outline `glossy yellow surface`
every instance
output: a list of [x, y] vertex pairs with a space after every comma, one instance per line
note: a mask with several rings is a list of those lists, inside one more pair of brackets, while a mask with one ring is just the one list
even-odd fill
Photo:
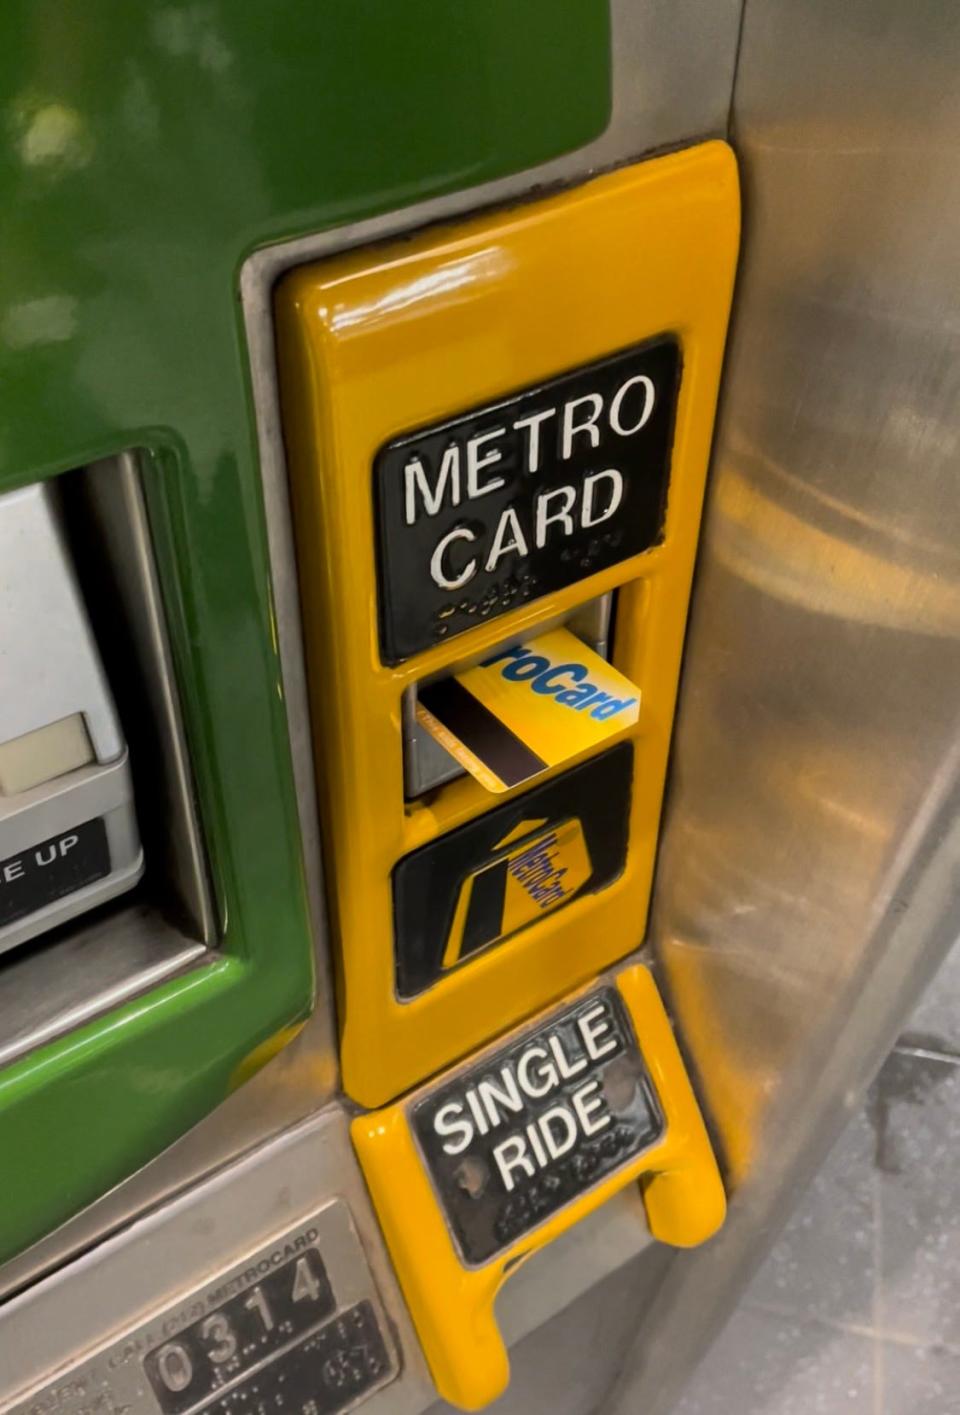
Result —
[[440, 1395], [464, 1409], [479, 1409], [500, 1394], [509, 1380], [508, 1355], [495, 1320], [494, 1300], [505, 1278], [521, 1262], [633, 1180], [642, 1178], [642, 1198], [652, 1234], [665, 1243], [685, 1247], [702, 1243], [720, 1227], [725, 1215], [724, 1191], [706, 1131], [655, 983], [644, 966], [625, 969], [615, 980], [632, 1019], [641, 1050], [667, 1122], [662, 1140], [482, 1266], [465, 1268], [458, 1257], [407, 1120], [407, 1111], [423, 1092], [353, 1121], [352, 1136], [409, 1307]]
[[[594, 180], [573, 191], [303, 268], [282, 282], [277, 299], [285, 431], [291, 472], [331, 909], [338, 953], [343, 1082], [349, 1095], [378, 1106], [635, 949], [644, 933], [687, 607], [738, 244], [739, 200], [735, 160], [726, 144], [712, 142]], [[382, 444], [397, 434], [506, 395], [669, 330], [681, 341], [683, 365], [663, 544], [390, 668], [378, 654], [372, 486], [372, 460]], [[604, 592], [619, 588], [613, 662], [643, 693], [639, 721], [623, 733], [635, 740], [635, 776], [627, 866], [619, 879], [599, 894], [582, 898], [444, 977], [430, 990], [403, 1004], [395, 997], [390, 876], [397, 859], [490, 807], [493, 798], [472, 778], [455, 781], [424, 799], [403, 804], [401, 696], [417, 679], [466, 662]]]

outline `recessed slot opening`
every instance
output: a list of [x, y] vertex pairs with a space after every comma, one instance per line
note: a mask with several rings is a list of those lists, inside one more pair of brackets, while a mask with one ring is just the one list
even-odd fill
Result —
[[[68, 840], [102, 818], [112, 866], [117, 829], [126, 830], [133, 867], [113, 888], [101, 890], [94, 869], [90, 885], [64, 892], [62, 908], [25, 915], [17, 932], [0, 933], [0, 1067], [209, 956], [220, 932], [200, 820], [138, 460], [131, 452], [61, 476], [46, 484], [46, 498], [58, 527], [59, 547], [28, 567], [35, 584], [25, 602], [25, 617], [35, 636], [43, 635], [44, 581], [54, 561], [79, 590], [80, 644], [64, 663], [54, 657], [30, 671], [31, 657], [9, 691], [21, 694], [31, 731], [8, 739], [3, 773], [8, 793], [0, 802], [6, 845], [18, 842], [18, 813], [30, 867], [35, 854], [53, 858], [53, 848], [38, 847], [38, 812], [53, 822], [49, 837]], [[55, 717], [57, 674], [84, 671], [83, 658], [104, 678], [117, 734], [115, 764], [94, 750], [104, 729], [85, 714]], [[103, 840], [90, 842], [89, 848], [105, 848]]]
[[[410, 802], [463, 775], [463, 767], [417, 722], [416, 709], [420, 684], [414, 684], [405, 691], [402, 704], [402, 719], [405, 798]], [[580, 604], [567, 614], [547, 619], [522, 635], [512, 636], [504, 640], [504, 647], [561, 626], [568, 629], [605, 660], [610, 660], [615, 591]], [[467, 659], [444, 671], [443, 677], [468, 666], [471, 660]], [[428, 678], [421, 681], [423, 685], [435, 679]]]

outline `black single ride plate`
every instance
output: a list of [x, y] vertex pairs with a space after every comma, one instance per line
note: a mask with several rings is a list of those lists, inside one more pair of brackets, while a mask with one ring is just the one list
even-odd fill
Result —
[[622, 1000], [613, 986], [596, 990], [455, 1077], [412, 1105], [412, 1126], [463, 1259], [470, 1264], [483, 1263], [652, 1145], [663, 1132], [663, 1119]]

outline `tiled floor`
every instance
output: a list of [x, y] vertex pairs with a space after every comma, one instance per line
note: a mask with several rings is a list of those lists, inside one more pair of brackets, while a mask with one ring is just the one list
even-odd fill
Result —
[[960, 944], [940, 972], [871, 1090], [866, 1106], [845, 1132], [724, 1332], [690, 1384], [674, 1415], [960, 1415]]

